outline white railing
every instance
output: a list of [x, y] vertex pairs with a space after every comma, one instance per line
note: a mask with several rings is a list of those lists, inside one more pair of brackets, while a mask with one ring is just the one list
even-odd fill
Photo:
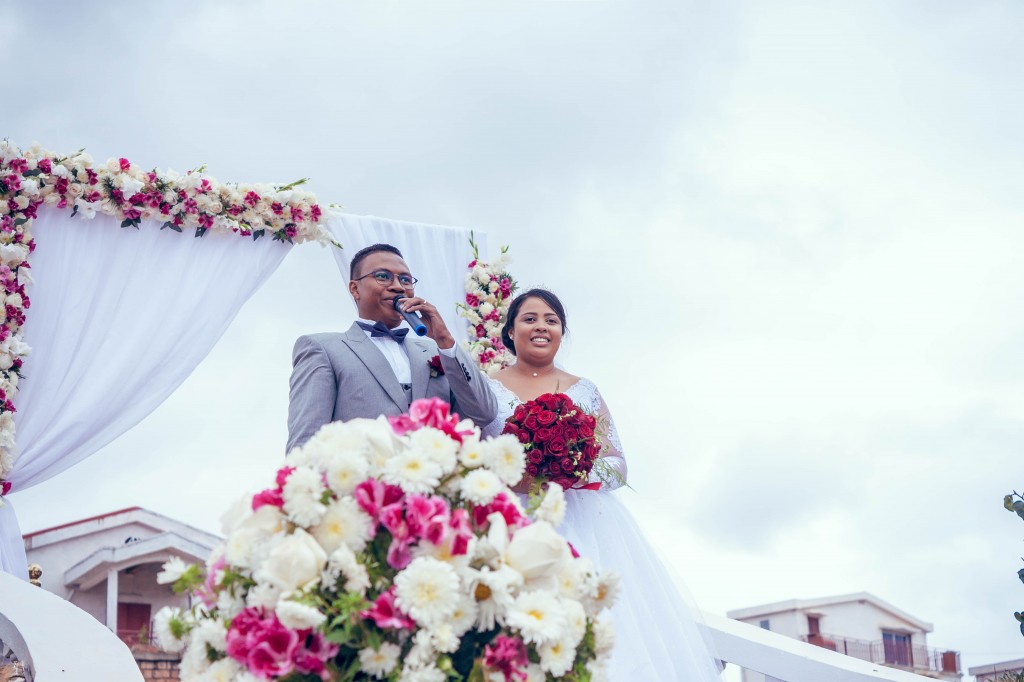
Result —
[[143, 682], [143, 676], [128, 647], [93, 616], [55, 595], [9, 574], [0, 571], [0, 639], [11, 648], [30, 674], [34, 682], [101, 680], [105, 682]]
[[718, 655], [722, 660], [748, 670], [758, 672], [784, 682], [927, 682], [932, 679], [844, 655], [747, 624], [717, 615], [704, 613], [704, 617], [711, 634]]

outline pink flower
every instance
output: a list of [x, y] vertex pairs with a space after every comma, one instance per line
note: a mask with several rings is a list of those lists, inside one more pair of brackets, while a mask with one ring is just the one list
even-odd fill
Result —
[[252, 509], [254, 511], [265, 505], [271, 505], [279, 508], [283, 508], [283, 488], [289, 476], [295, 469], [295, 467], [285, 466], [278, 470], [276, 477], [276, 487], [264, 490], [254, 496], [252, 502]]
[[38, 167], [43, 173], [49, 174], [52, 173], [52, 163], [50, 159], [46, 158], [39, 160]]
[[416, 400], [411, 404], [408, 414], [395, 417], [388, 417], [389, 423], [399, 436], [426, 426], [440, 430], [457, 442], [461, 443], [464, 436], [473, 432], [469, 430], [465, 431], [458, 431], [459, 416], [453, 413], [449, 414], [450, 407], [448, 403], [438, 398], [433, 398]]
[[378, 597], [372, 608], [363, 611], [359, 614], [363, 618], [372, 620], [380, 628], [410, 629], [415, 627], [415, 621], [401, 611], [395, 603], [395, 586], [393, 585]]
[[464, 555], [468, 552], [469, 542], [474, 536], [470, 521], [468, 512], [464, 509], [455, 509], [450, 518], [449, 523], [452, 540], [451, 550], [453, 555]]
[[440, 539], [444, 534], [451, 512], [448, 504], [443, 498], [436, 496], [426, 497], [422, 495], [410, 495], [406, 500], [406, 523], [410, 533], [417, 538], [426, 538], [435, 544], [440, 544]]
[[521, 680], [526, 679], [527, 675], [525, 669], [529, 662], [525, 645], [520, 639], [504, 635], [498, 635], [492, 644], [487, 645], [484, 650], [484, 665], [491, 670], [502, 673], [506, 682], [511, 682], [513, 678]]
[[529, 518], [521, 514], [517, 506], [513, 504], [505, 492], [499, 492], [489, 504], [473, 507], [472, 511], [474, 524], [478, 528], [483, 528], [489, 525], [487, 518], [491, 513], [497, 512], [501, 514], [510, 529], [517, 529], [530, 524]]
[[12, 487], [12, 483], [9, 481], [0, 481], [0, 496], [6, 496], [10, 491]]
[[361, 509], [379, 522], [381, 511], [385, 508], [402, 501], [404, 494], [400, 487], [382, 482], [374, 478], [370, 478], [357, 485], [354, 492], [354, 496]]
[[311, 217], [312, 221], [319, 221], [320, 217], [322, 216], [322, 212], [320, 208], [317, 204], [313, 204], [310, 209]]
[[120, 170], [124, 172], [129, 170], [131, 166], [130, 162], [125, 158], [119, 158], [119, 162]]
[[12, 171], [16, 173], [21, 174], [25, 173], [28, 169], [28, 161], [23, 158], [19, 158], [9, 161], [9, 167]]
[[255, 206], [261, 199], [260, 195], [253, 191], [249, 191], [244, 197], [243, 201], [250, 206]]
[[[265, 615], [260, 608], [247, 607], [233, 619], [226, 638], [226, 649], [229, 656], [243, 664], [255, 675], [266, 678], [286, 675], [296, 668], [295, 660], [299, 659], [306, 665], [313, 665], [308, 656], [303, 654], [300, 645], [308, 631], [296, 631], [285, 627], [274, 614]], [[315, 641], [316, 649], [308, 653], [314, 657], [328, 653], [330, 649]]]
[[480, 303], [479, 297], [470, 293], [466, 293], [466, 304], [472, 307], [477, 307]]

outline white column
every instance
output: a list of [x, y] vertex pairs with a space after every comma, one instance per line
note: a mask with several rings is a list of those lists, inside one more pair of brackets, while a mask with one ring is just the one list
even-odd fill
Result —
[[117, 610], [119, 588], [118, 583], [118, 570], [116, 568], [108, 570], [107, 575], [106, 614], [106, 625], [112, 632], [117, 633]]

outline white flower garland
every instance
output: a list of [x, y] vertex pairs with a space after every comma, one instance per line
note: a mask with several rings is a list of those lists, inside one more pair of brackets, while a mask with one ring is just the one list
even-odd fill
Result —
[[11, 491], [7, 477], [13, 465], [15, 396], [24, 359], [31, 350], [23, 341], [21, 330], [30, 301], [23, 288], [30, 282], [28, 258], [36, 246], [29, 231], [41, 205], [70, 210], [72, 215], [88, 219], [100, 213], [120, 218], [122, 228], [139, 227], [143, 219], [163, 221], [161, 229], [192, 230], [197, 238], [209, 231], [232, 233], [256, 240], [268, 234], [275, 240], [299, 243], [310, 241], [333, 243], [328, 231], [320, 222], [323, 213], [313, 194], [296, 189], [305, 179], [280, 187], [264, 184], [224, 184], [203, 173], [203, 168], [180, 175], [172, 170], [143, 171], [123, 158], [109, 160], [104, 167], [95, 167], [92, 157], [82, 150], [64, 157], [35, 145], [24, 151], [5, 139], [0, 142], [0, 285], [4, 302], [0, 311], [0, 497]]
[[465, 277], [466, 296], [463, 303], [457, 305], [460, 315], [468, 321], [469, 340], [462, 344], [484, 372], [491, 373], [508, 366], [514, 362], [514, 356], [505, 346], [501, 338], [501, 330], [507, 316], [509, 306], [517, 284], [506, 269], [511, 257], [507, 256], [508, 246], [502, 247], [500, 256], [492, 261], [480, 261], [478, 245], [471, 232], [470, 240], [474, 258], [468, 265], [468, 272]]

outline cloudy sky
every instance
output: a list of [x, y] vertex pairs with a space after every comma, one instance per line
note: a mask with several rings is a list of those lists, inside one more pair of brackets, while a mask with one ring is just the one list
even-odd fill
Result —
[[[204, 164], [220, 180], [287, 182], [307, 175], [321, 200], [354, 212], [486, 231], [491, 246], [509, 242], [519, 280], [557, 290], [570, 310], [567, 368], [595, 379], [611, 405], [627, 448], [633, 489], [623, 496], [705, 610], [715, 612], [790, 598], [868, 591], [935, 625], [930, 645], [961, 650], [965, 666], [1024, 656], [1011, 611], [1024, 607], [1024, 588], [1016, 579], [1024, 525], [1001, 509], [1002, 494], [1024, 485], [1019, 448], [1024, 431], [1024, 285], [1018, 260], [1024, 251], [1024, 165], [1021, 25], [1024, 9], [1014, 2], [827, 3], [517, 2], [188, 2], [141, 8], [137, 2], [0, 4], [0, 57], [8, 66], [0, 135], [66, 152], [85, 146], [94, 157], [124, 156], [141, 165], [182, 170]], [[268, 481], [284, 445], [291, 343], [300, 333], [346, 328], [351, 310], [330, 252], [309, 244], [294, 250], [181, 389], [143, 423], [81, 465], [14, 498], [24, 532], [137, 504], [216, 532], [220, 512], [239, 495]]]

